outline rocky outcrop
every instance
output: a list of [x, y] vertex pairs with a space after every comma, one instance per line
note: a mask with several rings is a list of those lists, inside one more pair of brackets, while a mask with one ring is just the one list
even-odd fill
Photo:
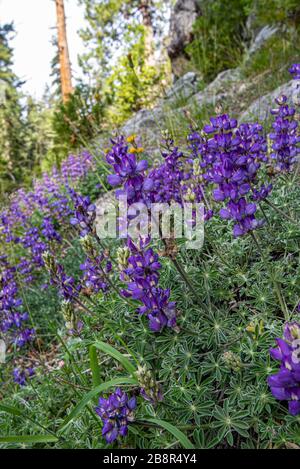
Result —
[[193, 95], [198, 91], [199, 87], [199, 79], [197, 74], [193, 72], [188, 72], [177, 80], [171, 88], [166, 92], [165, 100], [170, 103], [173, 103], [177, 101], [187, 99]]
[[194, 105], [196, 104], [201, 107], [206, 104], [211, 104], [215, 105], [219, 103], [222, 99], [226, 99], [234, 90], [236, 85], [241, 79], [241, 73], [239, 68], [234, 69], [229, 69], [224, 71], [217, 75], [217, 76], [205, 89], [191, 97], [188, 104]]
[[170, 40], [168, 48], [168, 54], [171, 60], [173, 73], [177, 78], [182, 72], [182, 62], [187, 61], [188, 59], [185, 53], [185, 47], [191, 42], [193, 35], [193, 25], [197, 18], [201, 13], [199, 3], [197, 0], [177, 0], [177, 1], [171, 13], [170, 28], [169, 34]]
[[156, 129], [159, 125], [163, 118], [163, 110], [159, 107], [151, 109], [143, 109], [139, 111], [123, 125], [121, 130], [125, 135], [129, 135], [137, 133], [142, 133], [145, 128], [150, 133], [152, 129]]
[[240, 121], [252, 121], [257, 120], [264, 121], [269, 118], [271, 108], [276, 106], [275, 99], [283, 95], [287, 96], [287, 97], [291, 103], [295, 103], [299, 102], [300, 94], [300, 88], [297, 88], [297, 84], [295, 80], [292, 80], [280, 86], [273, 91], [255, 100], [249, 107], [240, 117]]

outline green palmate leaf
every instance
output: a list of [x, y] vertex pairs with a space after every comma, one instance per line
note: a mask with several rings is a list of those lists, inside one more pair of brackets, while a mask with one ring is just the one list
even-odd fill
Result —
[[194, 449], [194, 446], [184, 433], [176, 427], [168, 422], [158, 419], [153, 418], [149, 418], [147, 419], [143, 419], [143, 421], [153, 423], [163, 428], [173, 435], [181, 444], [185, 449]]
[[93, 344], [93, 346], [115, 359], [122, 364], [122, 365], [130, 374], [134, 374], [136, 371], [136, 369], [129, 359], [113, 347], [110, 345], [106, 343], [101, 341], [98, 341]]
[[58, 438], [53, 435], [7, 435], [9, 436], [0, 437], [0, 442], [23, 443], [27, 442], [30, 443], [38, 443], [57, 442]]
[[94, 345], [91, 345], [89, 348], [90, 368], [91, 366], [93, 387], [99, 386], [101, 382], [100, 373], [100, 369], [97, 356], [97, 351]]
[[115, 387], [121, 385], [137, 385], [138, 383], [137, 378], [120, 377], [103, 383], [96, 387], [86, 394], [76, 407], [73, 409], [64, 421], [62, 426], [60, 427], [59, 432], [64, 431], [66, 427], [70, 424], [72, 420], [74, 420], [91, 400], [98, 394], [107, 390], [112, 387]]

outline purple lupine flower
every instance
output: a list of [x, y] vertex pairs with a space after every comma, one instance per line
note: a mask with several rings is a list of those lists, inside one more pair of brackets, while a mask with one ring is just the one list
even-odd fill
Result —
[[77, 298], [81, 289], [81, 285], [76, 284], [75, 280], [72, 276], [68, 276], [65, 272], [63, 265], [57, 263], [53, 255], [51, 255], [48, 251], [43, 254], [43, 258], [45, 266], [48, 271], [50, 275], [50, 284], [56, 286], [58, 290], [62, 297], [66, 300], [71, 300]]
[[110, 175], [107, 178], [108, 183], [114, 187], [122, 185], [124, 189], [120, 189], [116, 191], [116, 195], [126, 195], [129, 203], [139, 202], [139, 201], [143, 200], [144, 195], [144, 191], [149, 191], [152, 187], [152, 183], [151, 179], [145, 176], [145, 172], [148, 168], [148, 164], [147, 160], [138, 161], [136, 155], [128, 152], [128, 146], [123, 135], [115, 140], [112, 140], [113, 146], [110, 152], [107, 153], [106, 158], [107, 162], [111, 165], [115, 173]]
[[273, 141], [272, 146], [273, 151], [271, 156], [275, 161], [275, 167], [279, 172], [282, 171], [290, 172], [296, 160], [297, 155], [299, 155], [300, 151], [299, 145], [300, 137], [298, 134], [298, 121], [294, 118], [296, 110], [288, 105], [286, 96], [282, 96], [275, 100], [279, 107], [270, 111], [276, 118], [272, 125], [274, 131], [269, 136], [272, 141]]
[[136, 407], [136, 397], [129, 398], [129, 396], [119, 388], [117, 388], [114, 393], [110, 394], [106, 399], [102, 397], [99, 398], [99, 403], [95, 410], [100, 417], [103, 423], [102, 436], [104, 436], [108, 444], [112, 443], [119, 437], [125, 437], [128, 432], [128, 424], [134, 420], [134, 411]]
[[299, 79], [300, 81], [300, 64], [294, 64], [290, 67], [289, 71], [291, 74], [293, 78], [293, 79], [297, 80]]
[[202, 164], [198, 165], [203, 169], [203, 179], [206, 185], [213, 184], [217, 187], [212, 191], [215, 202], [225, 202], [226, 206], [219, 211], [221, 218], [234, 220], [233, 234], [235, 237], [243, 235], [262, 226], [263, 221], [256, 219], [256, 204], [250, 200], [262, 200], [270, 193], [271, 185], [266, 190], [265, 186], [259, 187], [257, 177], [261, 164], [267, 161], [267, 144], [262, 132], [262, 126], [256, 123], [238, 125], [236, 119], [230, 119], [228, 115], [223, 115], [211, 119], [211, 125], [205, 126], [204, 131], [210, 135], [206, 139], [198, 134], [192, 134], [190, 140], [194, 154], [201, 156]]
[[174, 329], [176, 326], [176, 302], [172, 301], [169, 301], [170, 295], [170, 289], [153, 288], [153, 286], [147, 293], [146, 295], [143, 295], [142, 300], [144, 306], [137, 309], [140, 314], [147, 314], [149, 321], [149, 328], [154, 332], [159, 332], [166, 326]]
[[61, 168], [61, 175], [64, 181], [68, 186], [71, 183], [75, 183], [79, 180], [84, 178], [87, 174], [89, 170], [93, 167], [94, 162], [93, 157], [89, 152], [85, 151], [78, 155], [69, 155], [67, 159], [62, 163]]
[[28, 378], [32, 377], [35, 373], [34, 369], [31, 367], [27, 368], [15, 368], [13, 371], [13, 376], [14, 382], [22, 386], [25, 386], [28, 379]]
[[57, 230], [55, 229], [53, 220], [50, 216], [46, 216], [43, 220], [41, 228], [42, 228], [41, 232], [47, 240], [52, 241], [54, 240], [58, 242], [61, 242], [61, 237]]
[[84, 263], [80, 265], [80, 268], [83, 272], [83, 277], [82, 279], [86, 286], [96, 293], [100, 291], [106, 292], [109, 287], [104, 275], [104, 271], [107, 275], [111, 271], [112, 265], [108, 260], [102, 268], [102, 265], [105, 258], [103, 254], [92, 258], [87, 257]]
[[[169, 151], [162, 154], [164, 161], [160, 168], [153, 169], [146, 177], [145, 172], [149, 164], [144, 160], [138, 162], [135, 155], [128, 153], [128, 148], [123, 137], [113, 141], [114, 146], [106, 156], [108, 163], [114, 168], [114, 174], [107, 177], [112, 186], [123, 184], [123, 189], [117, 191], [115, 195], [126, 194], [129, 207], [129, 217], [130, 215], [130, 205], [136, 202], [143, 202], [147, 204], [153, 202], [169, 202], [173, 200], [182, 200], [180, 193], [180, 181], [187, 177], [184, 173], [181, 159], [182, 155], [177, 148], [173, 148]], [[137, 310], [140, 314], [147, 313], [151, 330], [159, 331], [165, 326], [176, 327], [176, 310], [175, 303], [169, 301], [170, 291], [157, 288], [159, 276], [158, 272], [160, 265], [157, 257], [151, 249], [147, 249], [148, 241], [140, 241], [140, 246], [136, 248], [129, 238], [128, 246], [132, 253], [126, 267], [121, 274], [121, 279], [127, 283], [127, 289], [123, 290], [124, 296], [131, 297], [141, 302], [143, 306]]]
[[23, 246], [23, 247], [27, 249], [30, 255], [32, 264], [39, 268], [43, 266], [42, 254], [47, 250], [47, 244], [41, 238], [40, 233], [38, 228], [30, 226], [29, 228], [26, 228], [23, 237], [20, 238], [20, 242]]
[[92, 292], [96, 293], [100, 291], [106, 292], [109, 287], [109, 282], [108, 275], [112, 269], [112, 264], [108, 257], [108, 253], [104, 252], [100, 253], [94, 244], [94, 241], [92, 237], [87, 235], [81, 239], [81, 244], [86, 255], [86, 261], [79, 267], [83, 272], [83, 277], [82, 279], [85, 284], [87, 288], [92, 290]]
[[228, 131], [233, 129], [237, 127], [237, 121], [236, 119], [232, 119], [226, 114], [222, 115], [220, 115], [216, 117], [211, 117], [210, 120], [210, 124], [204, 126], [203, 130], [207, 133], [214, 133], [220, 130], [223, 131]]
[[150, 242], [150, 238], [140, 239], [139, 244], [135, 244], [129, 239], [127, 245], [131, 254], [127, 258], [126, 263], [120, 275], [121, 280], [127, 283], [127, 288], [122, 291], [125, 297], [130, 297], [142, 303], [142, 306], [138, 307], [137, 312], [140, 314], [147, 314], [150, 329], [154, 332], [159, 332], [166, 326], [172, 328], [176, 328], [176, 303], [169, 300], [170, 296], [170, 289], [163, 289], [158, 287], [159, 277], [159, 272], [161, 265], [158, 261], [158, 255], [148, 246]]
[[270, 349], [270, 354], [272, 358], [281, 362], [279, 372], [268, 377], [268, 383], [274, 397], [279, 400], [287, 400], [290, 414], [295, 416], [300, 414], [300, 323], [294, 322], [285, 324], [283, 339], [279, 338], [276, 339], [277, 347]]
[[181, 182], [188, 179], [188, 175], [185, 173], [182, 159], [183, 155], [177, 147], [172, 147], [167, 151], [162, 152], [163, 162], [160, 166], [151, 170], [148, 175], [148, 180], [152, 180], [152, 187], [147, 197], [153, 202], [169, 203], [172, 201], [182, 203]]
[[159, 275], [158, 271], [161, 269], [161, 265], [158, 259], [157, 253], [154, 253], [153, 249], [151, 248], [146, 249], [150, 242], [150, 238], [146, 239], [140, 239], [139, 245], [138, 247], [133, 243], [131, 239], [128, 240], [128, 246], [133, 254], [127, 258], [127, 266], [124, 270], [121, 276], [122, 280], [127, 277], [137, 279], [147, 279], [151, 285], [156, 285], [158, 281]]
[[28, 328], [29, 315], [22, 310], [22, 301], [20, 297], [17, 283], [15, 279], [16, 269], [9, 264], [6, 258], [2, 256], [0, 263], [2, 269], [2, 273], [0, 283], [0, 331], [6, 335], [6, 340], [10, 343], [15, 345], [19, 349], [23, 347], [34, 339], [35, 332], [33, 328]]
[[233, 233], [235, 237], [241, 236], [263, 225], [263, 220], [257, 220], [255, 217], [255, 213], [257, 209], [256, 204], [252, 203], [247, 203], [245, 198], [239, 198], [238, 202], [230, 201], [227, 204], [227, 208], [222, 208], [220, 211], [220, 217], [224, 219], [234, 219], [236, 222], [233, 229]]
[[95, 205], [91, 203], [89, 196], [82, 196], [74, 191], [73, 188], [69, 190], [72, 201], [74, 205], [74, 211], [70, 221], [71, 224], [79, 227], [80, 231], [80, 235], [82, 238], [93, 231], [93, 224], [95, 219], [96, 213], [96, 209]]
[[31, 328], [27, 328], [23, 330], [22, 330], [18, 333], [16, 335], [14, 339], [14, 342], [17, 347], [22, 347], [29, 342], [30, 342], [34, 339], [35, 335], [35, 329]]
[[259, 202], [266, 199], [269, 195], [271, 192], [273, 188], [272, 184], [267, 184], [269, 185], [261, 184], [263, 185], [259, 188], [253, 188], [252, 190], [252, 194], [251, 198], [255, 201]]
[[64, 299], [69, 300], [73, 298], [78, 297], [79, 291], [81, 290], [81, 286], [76, 284], [75, 279], [71, 276], [69, 276], [65, 273], [64, 268], [60, 263], [56, 265], [57, 268], [55, 272], [51, 277], [51, 284], [57, 286], [61, 295], [62, 295]]

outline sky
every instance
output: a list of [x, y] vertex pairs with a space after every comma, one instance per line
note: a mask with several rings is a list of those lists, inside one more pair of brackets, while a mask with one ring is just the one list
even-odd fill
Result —
[[[14, 71], [19, 78], [27, 80], [22, 89], [37, 98], [41, 98], [45, 89], [46, 84], [50, 85], [52, 80], [50, 76], [51, 68], [50, 64], [55, 54], [55, 50], [51, 44], [51, 37], [55, 34], [56, 16], [55, 2], [52, 0], [0, 0], [0, 16], [1, 24], [13, 21], [17, 34], [12, 43], [14, 50]], [[78, 65], [77, 56], [85, 50], [77, 31], [84, 26], [83, 6], [78, 6], [78, 0], [65, 0], [65, 8], [67, 23], [67, 31], [70, 57], [72, 68], [74, 78], [79, 77], [81, 72]]]

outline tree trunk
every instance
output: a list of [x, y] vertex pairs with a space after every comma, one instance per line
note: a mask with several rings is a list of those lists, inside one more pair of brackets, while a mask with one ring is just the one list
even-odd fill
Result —
[[73, 90], [72, 86], [71, 69], [68, 47], [66, 31], [66, 25], [64, 5], [64, 0], [55, 0], [56, 2], [57, 25], [58, 43], [59, 57], [60, 71], [60, 75], [61, 89], [63, 102], [66, 102]]
[[151, 6], [152, 0], [140, 0], [139, 9], [141, 13], [145, 30], [145, 50], [146, 64], [150, 66], [155, 66], [154, 47], [154, 32], [151, 11]]

